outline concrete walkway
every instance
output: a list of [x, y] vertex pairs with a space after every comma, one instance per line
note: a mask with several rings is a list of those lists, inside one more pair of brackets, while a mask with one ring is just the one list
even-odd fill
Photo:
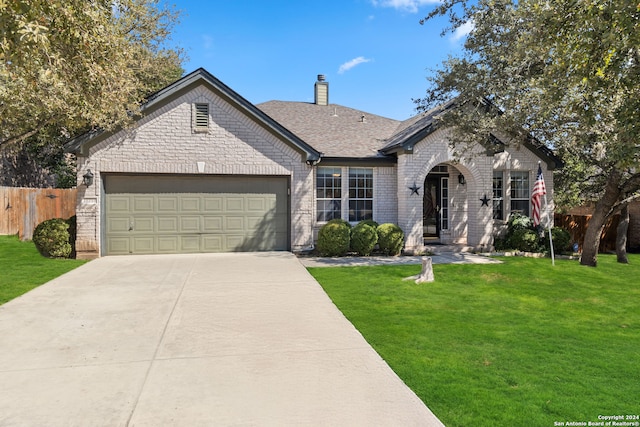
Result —
[[[416, 264], [421, 264], [424, 256], [399, 256], [395, 257], [373, 256], [368, 257], [300, 257], [300, 262], [306, 267], [374, 266], [379, 265]], [[466, 252], [442, 252], [431, 256], [433, 264], [476, 264], [501, 263], [501, 261], [487, 256], [473, 254]]]
[[91, 262], [0, 307], [0, 426], [422, 426], [442, 426], [435, 416], [395, 374], [329, 300], [323, 290], [291, 253], [262, 253], [105, 257]]

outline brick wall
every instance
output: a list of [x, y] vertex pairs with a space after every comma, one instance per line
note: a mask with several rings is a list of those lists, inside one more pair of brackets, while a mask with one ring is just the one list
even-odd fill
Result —
[[397, 224], [398, 218], [397, 170], [395, 166], [393, 167], [380, 167], [374, 169], [374, 220], [380, 224], [385, 223], [392, 223]]
[[[82, 181], [82, 176], [89, 167], [95, 176], [93, 185], [89, 188], [78, 185], [78, 247], [89, 256], [100, 254], [100, 239], [101, 173], [137, 173], [251, 175], [272, 175], [289, 176], [291, 180], [291, 250], [300, 250], [312, 245], [313, 182], [312, 169], [305, 164], [302, 154], [277, 138], [239, 111], [235, 107], [201, 85], [138, 121], [134, 127], [119, 132], [92, 146], [88, 157], [78, 156], [78, 184]], [[192, 103], [209, 103], [210, 126], [208, 132], [194, 132], [192, 126]], [[198, 163], [204, 164], [203, 171], [199, 170]]]
[[427, 175], [436, 165], [449, 162], [455, 164], [455, 170], [462, 172], [466, 179], [464, 188], [457, 186], [457, 180], [449, 180], [454, 187], [453, 203], [450, 207], [450, 218], [456, 219], [449, 225], [455, 234], [451, 234], [451, 241], [455, 238], [456, 242], [477, 246], [490, 243], [492, 227], [487, 228], [487, 217], [491, 219], [491, 210], [486, 207], [480, 208], [480, 199], [485, 193], [491, 196], [491, 182], [492, 159], [479, 152], [473, 153], [466, 159], [461, 159], [458, 163], [448, 143], [446, 130], [439, 130], [429, 135], [415, 146], [412, 153], [399, 155], [398, 164], [398, 212], [399, 224], [405, 234], [405, 250], [409, 252], [420, 251], [424, 249], [422, 220], [423, 210], [423, 200], [407, 189], [414, 184], [422, 186]]
[[[407, 189], [415, 183], [419, 186], [423, 185], [426, 176], [437, 164], [449, 164], [450, 184], [450, 230], [442, 235], [441, 242], [446, 243], [460, 243], [469, 245], [481, 250], [493, 247], [494, 227], [493, 212], [491, 199], [493, 195], [492, 183], [494, 170], [505, 170], [505, 192], [508, 193], [508, 183], [510, 170], [529, 171], [529, 183], [531, 191], [535, 182], [539, 158], [525, 147], [514, 147], [494, 156], [487, 156], [481, 147], [470, 149], [462, 158], [457, 158], [449, 146], [446, 130], [438, 130], [414, 146], [412, 153], [400, 154], [398, 160], [397, 185], [398, 203], [398, 222], [406, 235], [405, 250], [411, 252], [420, 251], [424, 248], [422, 223], [423, 199], [413, 194]], [[544, 161], [542, 165], [549, 202], [548, 212], [553, 212], [553, 178]], [[461, 186], [456, 179], [459, 172], [465, 176], [466, 184]], [[486, 196], [489, 200], [488, 206], [483, 205], [481, 201]], [[505, 206], [509, 206], [510, 200], [505, 193]], [[508, 208], [504, 213], [508, 215]], [[502, 224], [498, 223], [496, 229]]]
[[[504, 188], [504, 210], [505, 218], [502, 220], [494, 220], [495, 235], [505, 233], [507, 220], [510, 213], [510, 205], [511, 201], [510, 192], [510, 179], [512, 171], [529, 171], [529, 193], [531, 193], [537, 176], [538, 163], [540, 159], [532, 152], [524, 147], [513, 147], [495, 155], [494, 170], [503, 172]], [[555, 208], [553, 195], [554, 193], [553, 172], [549, 170], [546, 163], [542, 162], [541, 165], [547, 193], [547, 206], [542, 199], [541, 214], [541, 223], [546, 226], [549, 222], [553, 225]]]

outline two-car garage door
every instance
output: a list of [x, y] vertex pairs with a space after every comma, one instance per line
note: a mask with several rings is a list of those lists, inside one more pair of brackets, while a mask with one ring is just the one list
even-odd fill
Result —
[[107, 255], [128, 254], [220, 252], [245, 251], [289, 250], [289, 220], [288, 177], [251, 176], [117, 175], [105, 175], [104, 251]]

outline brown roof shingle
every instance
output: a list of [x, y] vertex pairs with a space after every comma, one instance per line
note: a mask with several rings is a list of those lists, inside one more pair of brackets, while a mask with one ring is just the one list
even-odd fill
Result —
[[302, 102], [280, 101], [270, 101], [256, 105], [259, 109], [327, 157], [338, 157], [367, 158], [381, 156], [377, 151], [387, 145], [387, 139], [393, 135], [401, 122], [335, 104], [330, 104], [325, 106]]

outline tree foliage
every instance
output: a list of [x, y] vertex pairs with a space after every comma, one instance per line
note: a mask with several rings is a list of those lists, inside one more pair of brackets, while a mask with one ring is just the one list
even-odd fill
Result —
[[60, 141], [74, 134], [94, 128], [110, 129], [127, 124], [145, 96], [181, 76], [182, 51], [167, 47], [169, 35], [178, 18], [178, 13], [162, 5], [156, 0], [0, 0], [0, 148], [30, 153], [37, 159], [41, 152], [60, 147]]
[[497, 128], [509, 136], [512, 144], [530, 139], [546, 145], [563, 158], [566, 167], [558, 174], [556, 200], [568, 206], [585, 200], [596, 200], [596, 207], [585, 240], [582, 263], [595, 266], [600, 236], [607, 217], [637, 196], [640, 188], [640, 131], [640, 3], [629, 0], [583, 0], [579, 1], [553, 0], [445, 0], [421, 22], [426, 23], [438, 15], [448, 15], [452, 31], [469, 21], [473, 23], [473, 29], [466, 39], [462, 56], [449, 58], [431, 78], [431, 84], [424, 99], [416, 100], [423, 109], [457, 96], [457, 103], [465, 108], [451, 109], [440, 118], [445, 125], [455, 125], [454, 142], [457, 146], [486, 141]]

